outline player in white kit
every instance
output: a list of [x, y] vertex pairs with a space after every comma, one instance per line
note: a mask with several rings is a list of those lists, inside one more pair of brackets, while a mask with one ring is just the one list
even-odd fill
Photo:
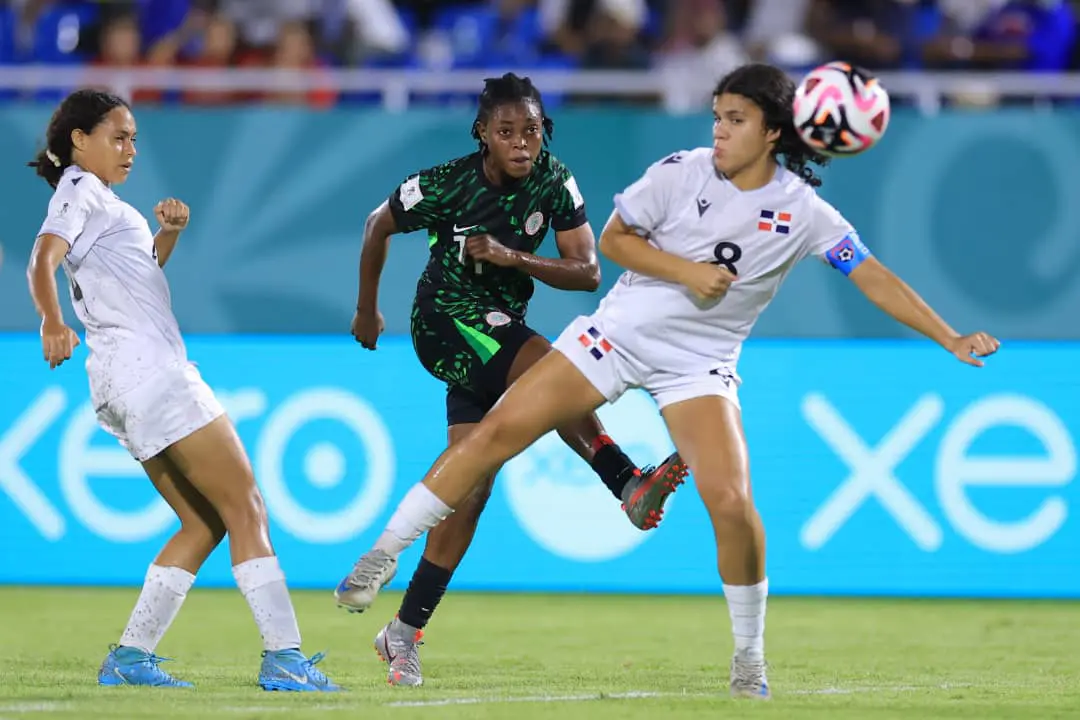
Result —
[[128, 105], [119, 97], [93, 90], [79, 90], [65, 99], [49, 121], [45, 148], [31, 165], [55, 190], [33, 250], [28, 272], [31, 295], [42, 318], [41, 333], [44, 358], [53, 369], [71, 357], [79, 337], [64, 322], [56, 285], [56, 269], [62, 265], [69, 282], [72, 306], [85, 328], [89, 355], [86, 362], [92, 400], [99, 422], [141, 463], [153, 484], [176, 513], [181, 525], [149, 567], [139, 598], [118, 644], [111, 647], [98, 673], [100, 685], [191, 686], [161, 670], [154, 650], [179, 610], [203, 562], [228, 532], [234, 576], [257, 622], [265, 646], [258, 681], [265, 690], [338, 690], [315, 665], [321, 657], [306, 658], [300, 651], [300, 634], [284, 576], [270, 542], [265, 508], [244, 449], [229, 418], [188, 357], [171, 306], [170, 292], [163, 269], [189, 219], [188, 207], [173, 198], [157, 204], [154, 212], [161, 229], [154, 235], [145, 217], [113, 193], [113, 186], [126, 181], [135, 157], [136, 127]]
[[769, 698], [764, 655], [766, 589], [764, 529], [752, 499], [746, 445], [741, 422], [736, 367], [741, 345], [789, 271], [803, 258], [815, 257], [837, 268], [886, 313], [939, 343], [961, 361], [974, 365], [999, 348], [996, 340], [984, 333], [959, 336], [908, 287], [870, 254], [851, 225], [813, 190], [819, 183], [808, 163], [825, 161], [801, 143], [792, 125], [793, 82], [781, 71], [768, 65], [747, 65], [728, 74], [715, 89], [713, 146], [672, 154], [649, 167], [643, 177], [615, 197], [615, 208], [601, 236], [600, 248], [608, 258], [628, 269], [592, 316], [575, 319], [554, 344], [557, 349], [521, 377], [465, 441], [445, 451], [422, 481], [408, 492], [373, 549], [357, 562], [357, 573], [369, 578], [368, 597], [372, 603], [393, 565], [392, 558], [453, 511], [480, 479], [562, 422], [613, 401], [630, 388], [644, 388], [656, 400], [675, 445], [689, 467], [713, 523], [720, 571], [736, 644], [729, 677], [731, 693], [740, 697]]

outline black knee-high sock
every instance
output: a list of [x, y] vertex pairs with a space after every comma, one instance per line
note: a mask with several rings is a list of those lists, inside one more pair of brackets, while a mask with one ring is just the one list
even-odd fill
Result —
[[414, 573], [400, 606], [398, 617], [401, 622], [419, 629], [425, 628], [446, 590], [452, 576], [452, 571], [438, 566], [430, 562], [422, 557]]
[[638, 470], [633, 462], [608, 435], [600, 435], [593, 442], [594, 455], [591, 463], [592, 467], [616, 498], [621, 500], [623, 490], [630, 479], [634, 477]]

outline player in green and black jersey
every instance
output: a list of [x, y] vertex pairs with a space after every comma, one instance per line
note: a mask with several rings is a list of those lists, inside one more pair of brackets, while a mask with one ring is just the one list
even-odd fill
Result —
[[[486, 81], [472, 133], [480, 146], [476, 152], [408, 177], [367, 219], [360, 271], [360, 294], [351, 332], [364, 347], [373, 350], [384, 325], [377, 307], [378, 284], [392, 234], [427, 229], [431, 257], [418, 283], [411, 319], [413, 343], [422, 366], [446, 384], [449, 444], [454, 444], [470, 432], [514, 380], [551, 350], [548, 341], [526, 325], [526, 310], [537, 280], [564, 290], [596, 291], [600, 277], [594, 236], [586, 217], [584, 202], [571, 172], [544, 147], [554, 125], [544, 113], [540, 94], [528, 79], [509, 74]], [[421, 684], [418, 639], [469, 545], [491, 487], [492, 477], [483, 491], [429, 533], [423, 557], [404, 597], [398, 617], [376, 637], [376, 647], [390, 666], [391, 684]], [[656, 468], [640, 471], [607, 435], [594, 414], [558, 430], [569, 446], [591, 465], [621, 502], [634, 525], [647, 530], [658, 523], [664, 502], [685, 474], [685, 466], [676, 454]], [[550, 227], [554, 229], [559, 259], [536, 255]], [[340, 604], [350, 607], [350, 575], [335, 592]]]

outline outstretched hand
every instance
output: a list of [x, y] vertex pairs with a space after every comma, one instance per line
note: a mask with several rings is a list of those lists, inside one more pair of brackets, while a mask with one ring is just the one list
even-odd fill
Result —
[[986, 357], [996, 352], [1000, 346], [999, 340], [984, 332], [977, 332], [972, 334], [955, 338], [947, 345], [947, 349], [960, 361], [973, 366], [980, 367], [984, 366], [984, 362], [980, 358]]

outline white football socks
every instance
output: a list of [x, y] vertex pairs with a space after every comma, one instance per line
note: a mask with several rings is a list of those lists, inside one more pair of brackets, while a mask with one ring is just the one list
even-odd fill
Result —
[[300, 649], [301, 638], [295, 613], [282, 571], [276, 555], [245, 561], [231, 568], [238, 587], [248, 603], [263, 641], [264, 649], [271, 652], [288, 649]]
[[195, 579], [194, 575], [181, 568], [160, 566], [153, 564], [148, 569], [139, 597], [120, 640], [121, 646], [138, 648], [152, 654], [179, 611]]
[[741, 654], [748, 659], [760, 661], [764, 659], [764, 635], [768, 582], [767, 578], [754, 585], [746, 586], [723, 585], [732, 625], [736, 654]]
[[395, 558], [421, 536], [451, 514], [454, 511], [422, 483], [418, 483], [410, 489], [397, 508], [374, 547]]

